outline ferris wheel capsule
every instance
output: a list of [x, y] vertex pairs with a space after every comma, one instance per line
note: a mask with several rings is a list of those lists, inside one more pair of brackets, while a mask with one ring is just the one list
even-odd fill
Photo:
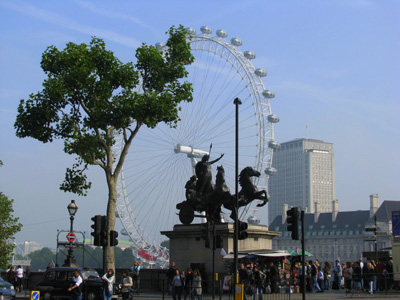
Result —
[[263, 69], [262, 68], [258, 68], [255, 70], [255, 74], [260, 77], [264, 77], [267, 76], [267, 72]]
[[265, 173], [268, 175], [272, 176], [276, 174], [277, 174], [277, 170], [276, 169], [272, 167], [269, 167], [265, 169]]
[[195, 35], [196, 34], [196, 30], [194, 28], [190, 27], [186, 27], [185, 29], [188, 34], [191, 35]]
[[275, 150], [280, 148], [280, 143], [275, 141], [270, 141], [268, 144], [269, 148], [273, 149]]
[[268, 121], [272, 123], [278, 123], [280, 121], [279, 116], [272, 114], [271, 114], [267, 116]]
[[275, 93], [272, 91], [268, 90], [264, 90], [262, 93], [264, 97], [270, 99], [270, 98], [274, 98], [275, 97]]
[[231, 40], [231, 44], [235, 46], [242, 46], [242, 40], [238, 38], [232, 38]]
[[159, 42], [155, 44], [155, 46], [157, 49], [162, 51], [163, 50], [166, 48], [166, 44], [164, 43]]
[[203, 34], [210, 34], [212, 33], [212, 29], [210, 27], [206, 26], [202, 26], [200, 29]]
[[221, 38], [226, 38], [228, 35], [226, 31], [222, 29], [218, 29], [216, 32], [216, 35]]
[[256, 54], [252, 51], [246, 51], [245, 50], [244, 55], [247, 59], [254, 59], [256, 58]]

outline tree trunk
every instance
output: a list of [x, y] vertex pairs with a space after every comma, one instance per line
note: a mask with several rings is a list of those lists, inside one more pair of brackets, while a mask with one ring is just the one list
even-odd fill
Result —
[[117, 190], [116, 192], [117, 183], [117, 179], [113, 176], [107, 176], [107, 182], [109, 190], [107, 210], [107, 218], [108, 222], [107, 225], [108, 241], [107, 245], [104, 249], [105, 253], [105, 270], [113, 269], [115, 272], [115, 264], [114, 247], [109, 246], [110, 244], [110, 230], [114, 230], [116, 218], [115, 212], [116, 210]]

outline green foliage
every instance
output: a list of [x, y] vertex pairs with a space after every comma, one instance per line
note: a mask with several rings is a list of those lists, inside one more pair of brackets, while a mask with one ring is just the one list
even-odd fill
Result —
[[49, 263], [55, 263], [56, 259], [56, 256], [49, 248], [45, 247], [40, 250], [35, 251], [29, 254], [29, 258], [31, 259], [31, 270], [34, 271], [45, 270]]
[[13, 200], [8, 198], [7, 196], [0, 192], [0, 268], [6, 268], [9, 260], [11, 260], [12, 255], [14, 248], [14, 235], [21, 230], [22, 224], [18, 223], [19, 218], [13, 217]]
[[[101, 247], [97, 247], [85, 246], [83, 251], [83, 248], [75, 248], [74, 253], [75, 259], [79, 266], [84, 267], [88, 267], [97, 269], [101, 269], [103, 266], [102, 262], [103, 260], [103, 251]], [[59, 267], [63, 265], [66, 258], [67, 250], [63, 248], [59, 248], [59, 253], [56, 261], [56, 256], [51, 252], [49, 248], [43, 248], [43, 249], [33, 252], [29, 256], [31, 259], [31, 266], [32, 270], [44, 270], [48, 265], [51, 262], [58, 263]], [[128, 269], [132, 266], [134, 259], [132, 252], [132, 249], [128, 248], [124, 250], [118, 247], [115, 247], [115, 268], [124, 268]]]
[[186, 65], [194, 61], [184, 28], [178, 28], [173, 27], [168, 31], [169, 37], [166, 50], [161, 51], [152, 46], [143, 45], [136, 50], [137, 64], [130, 62], [125, 64], [118, 60], [111, 51], [106, 50], [104, 40], [94, 37], [89, 44], [68, 43], [65, 49], [59, 50], [54, 46], [48, 47], [42, 56], [41, 66], [47, 77], [43, 83], [43, 90], [29, 96], [28, 100], [21, 100], [15, 125], [17, 137], [31, 137], [45, 143], [61, 138], [64, 142], [64, 152], [78, 156], [77, 162], [67, 173], [61, 189], [81, 195], [85, 195], [91, 184], [83, 174], [89, 165], [100, 165], [106, 172], [107, 180], [111, 180], [111, 172], [115, 158], [112, 157], [111, 148], [114, 143], [113, 132], [123, 133], [125, 145], [123, 154], [119, 159], [121, 167], [132, 140], [142, 125], [154, 128], [160, 121], [175, 127], [178, 120], [179, 104], [183, 101], [192, 101], [192, 85], [181, 80], [187, 76]]

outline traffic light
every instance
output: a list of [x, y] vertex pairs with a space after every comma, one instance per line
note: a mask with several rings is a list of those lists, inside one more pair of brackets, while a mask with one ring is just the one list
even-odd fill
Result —
[[100, 246], [100, 240], [101, 224], [101, 220], [102, 216], [98, 215], [95, 216], [90, 219], [95, 223], [90, 227], [94, 230], [91, 233], [94, 239], [93, 244], [96, 246]]
[[238, 227], [239, 231], [238, 234], [238, 238], [239, 240], [243, 240], [247, 238], [248, 236], [248, 231], [247, 233], [248, 225], [246, 222], [241, 222], [243, 221], [238, 220]]
[[291, 235], [292, 239], [295, 240], [299, 240], [299, 212], [298, 207], [293, 207], [289, 210], [287, 210], [287, 230], [292, 232]]
[[118, 232], [113, 230], [111, 230], [110, 233], [110, 246], [117, 246], [118, 244]]
[[99, 245], [104, 247], [107, 246], [108, 242], [108, 238], [107, 223], [107, 217], [105, 216], [101, 216], [101, 225], [100, 238]]

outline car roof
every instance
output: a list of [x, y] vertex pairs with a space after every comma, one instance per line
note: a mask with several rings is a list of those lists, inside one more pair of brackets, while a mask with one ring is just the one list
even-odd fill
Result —
[[54, 268], [50, 268], [45, 271], [73, 271], [78, 270], [80, 272], [90, 270], [95, 270], [90, 268], [89, 269], [85, 268], [77, 267], [52, 267]]

